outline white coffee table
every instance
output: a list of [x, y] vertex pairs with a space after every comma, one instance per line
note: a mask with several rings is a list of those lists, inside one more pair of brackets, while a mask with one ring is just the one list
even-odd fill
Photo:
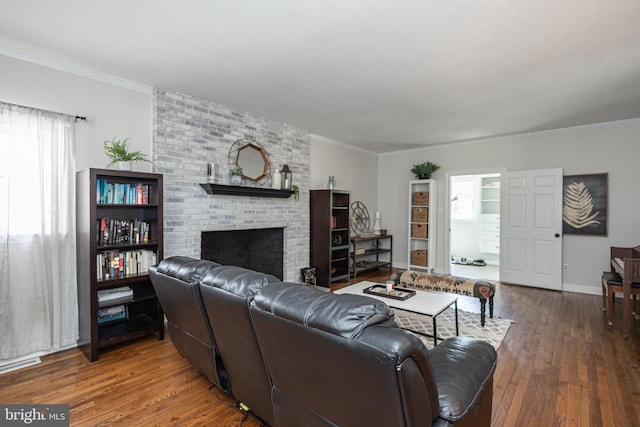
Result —
[[366, 296], [379, 300], [385, 303], [390, 307], [432, 317], [433, 329], [434, 346], [437, 345], [437, 326], [436, 322], [437, 316], [454, 304], [455, 310], [456, 337], [459, 333], [458, 326], [458, 316], [457, 297], [451, 294], [437, 292], [417, 290], [415, 295], [405, 300], [399, 300], [369, 293], [364, 293], [364, 289], [376, 285], [386, 286], [385, 285], [368, 281], [364, 281], [333, 291], [336, 294], [350, 294]]

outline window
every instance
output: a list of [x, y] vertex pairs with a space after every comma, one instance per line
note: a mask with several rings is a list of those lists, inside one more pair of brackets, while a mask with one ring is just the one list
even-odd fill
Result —
[[[13, 113], [9, 121], [4, 122], [0, 132], [0, 152], [7, 153], [0, 162], [0, 198], [5, 206], [0, 215], [0, 228], [12, 236], [49, 235], [53, 233], [52, 216], [57, 210], [55, 192], [49, 191], [49, 180], [54, 168], [58, 166], [59, 159], [50, 158], [60, 154], [54, 146], [52, 133], [60, 133], [65, 131], [65, 124], [53, 119], [39, 120]], [[43, 144], [43, 139], [51, 142]]]
[[451, 219], [458, 221], [477, 221], [477, 179], [473, 176], [455, 176], [451, 178]]
[[76, 343], [78, 336], [78, 325], [75, 254], [75, 166], [74, 117], [62, 114], [8, 104], [0, 102], [0, 220], [0, 338], [0, 359], [9, 359], [34, 353], [55, 351]]

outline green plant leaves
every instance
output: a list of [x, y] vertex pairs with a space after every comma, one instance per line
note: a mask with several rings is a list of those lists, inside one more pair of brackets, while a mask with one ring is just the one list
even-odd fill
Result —
[[142, 161], [152, 163], [141, 151], [128, 152], [128, 142], [131, 138], [126, 138], [122, 140], [119, 140], [114, 137], [110, 140], [104, 141], [103, 146], [105, 153], [110, 160], [110, 163], [105, 167], [109, 167], [114, 164], [120, 162], [125, 162]]

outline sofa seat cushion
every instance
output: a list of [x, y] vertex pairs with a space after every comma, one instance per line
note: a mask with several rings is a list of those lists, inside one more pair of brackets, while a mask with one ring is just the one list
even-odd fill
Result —
[[444, 341], [430, 351], [430, 357], [437, 384], [440, 416], [446, 420], [455, 423], [465, 418], [477, 402], [487, 385], [491, 384], [497, 361], [497, 354], [494, 348], [489, 343], [479, 340], [466, 337], [453, 337]]
[[276, 283], [262, 289], [256, 296], [254, 302], [260, 309], [300, 324], [349, 339], [355, 338], [367, 327], [371, 325], [397, 327], [391, 309], [384, 303], [367, 297], [355, 295], [337, 295], [302, 285], [287, 283]]

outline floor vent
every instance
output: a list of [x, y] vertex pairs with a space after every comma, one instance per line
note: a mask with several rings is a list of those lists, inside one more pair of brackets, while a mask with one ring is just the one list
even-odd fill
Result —
[[34, 357], [32, 358], [26, 359], [9, 363], [4, 365], [0, 365], [0, 374], [3, 374], [12, 371], [24, 368], [41, 363], [40, 357]]

